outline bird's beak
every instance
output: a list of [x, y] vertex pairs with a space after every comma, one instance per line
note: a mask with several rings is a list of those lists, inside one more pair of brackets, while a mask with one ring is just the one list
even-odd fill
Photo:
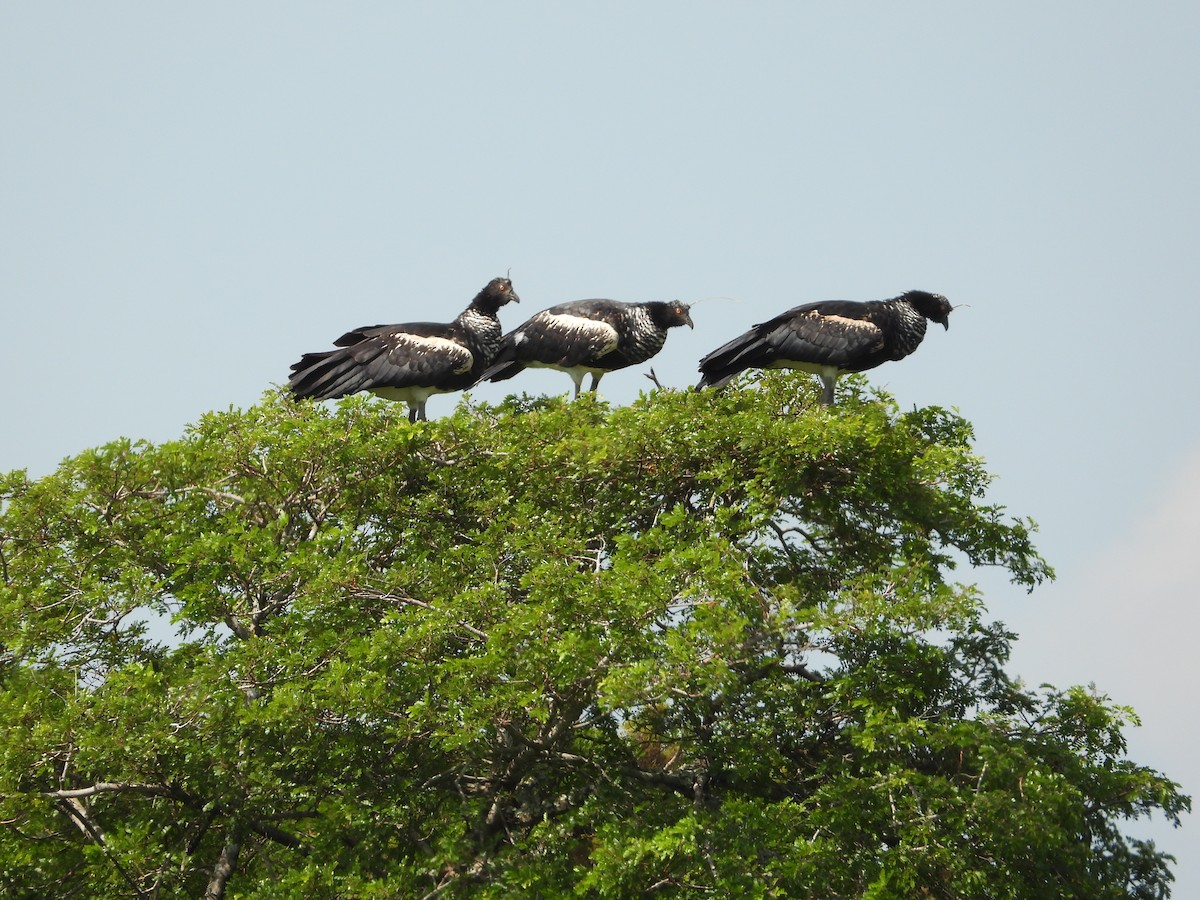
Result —
[[694, 329], [694, 324], [689, 312], [684, 312], [684, 321], [690, 329]]

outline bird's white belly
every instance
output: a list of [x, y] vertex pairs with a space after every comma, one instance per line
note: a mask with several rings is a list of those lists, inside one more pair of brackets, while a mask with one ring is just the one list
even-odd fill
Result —
[[384, 399], [403, 402], [421, 404], [431, 395], [448, 392], [435, 387], [419, 386], [410, 386], [408, 387], [382, 387], [372, 388], [371, 392]]
[[558, 370], [581, 378], [585, 375], [590, 374], [594, 376], [605, 374], [610, 370], [583, 365], [575, 366], [567, 366], [557, 363], [550, 363], [534, 360], [524, 363], [529, 368], [546, 368]]
[[809, 362], [780, 359], [770, 363], [766, 368], [777, 369], [794, 369], [830, 378], [838, 376], [840, 370], [834, 366]]

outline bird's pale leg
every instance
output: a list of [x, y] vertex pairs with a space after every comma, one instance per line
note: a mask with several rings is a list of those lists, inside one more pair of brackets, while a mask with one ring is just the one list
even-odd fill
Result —
[[820, 375], [824, 388], [820, 401], [822, 405], [832, 406], [834, 402], [834, 395], [837, 376]]
[[597, 373], [593, 373], [591, 385], [589, 389], [591, 393], [596, 393], [602, 375]]

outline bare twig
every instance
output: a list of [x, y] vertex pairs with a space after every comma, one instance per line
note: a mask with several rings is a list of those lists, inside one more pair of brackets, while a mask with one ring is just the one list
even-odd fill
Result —
[[153, 795], [179, 797], [179, 791], [167, 785], [157, 784], [114, 782], [99, 782], [89, 787], [42, 792], [42, 796], [50, 799], [61, 800], [71, 800], [88, 797], [104, 793], [136, 793]]
[[145, 896], [145, 891], [140, 887], [139, 883], [121, 863], [108, 845], [104, 832], [91, 816], [87, 807], [79, 797], [61, 797], [55, 798], [58, 806], [86, 837], [90, 838], [99, 846], [121, 876], [131, 886], [138, 896]]
[[[411, 605], [437, 613], [443, 613], [440, 609], [429, 603], [412, 597], [391, 593], [370, 590], [366, 591], [360, 591], [354, 596], [366, 599], [381, 600], [388, 600], [403, 605]], [[483, 640], [488, 640], [488, 634], [464, 621], [460, 620], [455, 624], [469, 633]]]

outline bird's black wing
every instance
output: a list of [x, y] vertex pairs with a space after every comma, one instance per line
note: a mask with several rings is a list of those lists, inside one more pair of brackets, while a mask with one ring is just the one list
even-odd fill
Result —
[[796, 309], [785, 315], [759, 327], [776, 363], [795, 362], [844, 368], [857, 364], [864, 358], [882, 349], [884, 342], [884, 332], [871, 321], [861, 316], [862, 304], [835, 301], [808, 305]]
[[426, 322], [416, 322], [414, 323], [361, 326], [345, 333], [332, 343], [338, 347], [351, 347], [371, 338], [382, 337], [393, 334], [402, 333], [416, 337], [443, 338], [452, 338], [458, 334], [456, 326], [450, 324]]
[[[446, 326], [422, 327], [423, 322], [414, 326], [374, 326], [349, 332], [337, 341], [341, 349], [319, 353], [307, 354], [293, 366], [289, 382], [295, 396], [327, 399], [376, 388], [426, 387], [439, 386], [470, 371], [475, 361], [474, 355], [466, 346], [444, 335], [448, 330]], [[443, 334], [420, 334], [436, 330]], [[358, 341], [349, 342], [357, 335]]]
[[581, 301], [550, 308], [537, 313], [512, 334], [514, 359], [527, 365], [531, 363], [569, 367], [597, 362], [620, 345], [621, 335], [613, 321], [615, 311], [605, 306], [599, 306], [599, 301]]
[[478, 378], [478, 382], [496, 382], [510, 379], [524, 370], [525, 365], [516, 360], [514, 339], [517, 332], [513, 331], [503, 336], [499, 349], [488, 366]]
[[698, 387], [719, 386], [747, 368], [786, 367], [790, 365], [843, 368], [879, 350], [884, 344], [884, 333], [864, 316], [864, 304], [847, 301], [826, 301], [797, 306], [753, 328], [705, 356], [698, 367], [704, 375]]

